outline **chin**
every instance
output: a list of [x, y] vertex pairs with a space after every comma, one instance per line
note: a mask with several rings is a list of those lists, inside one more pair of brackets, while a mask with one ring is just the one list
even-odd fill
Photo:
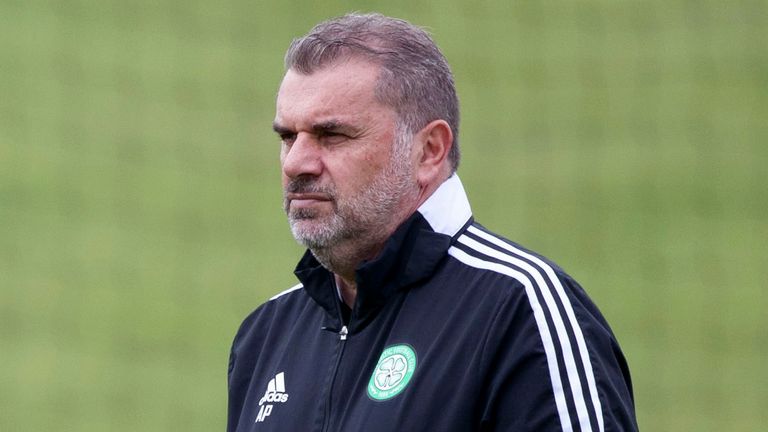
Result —
[[315, 253], [329, 249], [331, 241], [326, 238], [319, 237], [313, 236], [299, 236], [293, 235], [298, 243], [303, 246]]
[[323, 227], [319, 225], [317, 221], [303, 220], [292, 222], [291, 227], [292, 233], [297, 242], [311, 249], [327, 247], [332, 240], [333, 234]]

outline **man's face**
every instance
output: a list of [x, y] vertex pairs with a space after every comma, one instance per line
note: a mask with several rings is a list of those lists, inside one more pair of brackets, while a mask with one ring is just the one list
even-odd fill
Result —
[[419, 190], [414, 174], [415, 168], [409, 145], [396, 131], [396, 112], [375, 100], [374, 89], [380, 68], [369, 63], [354, 60], [337, 63], [306, 76], [289, 69], [278, 92], [275, 129], [282, 139], [281, 159], [285, 209], [295, 238], [310, 249], [331, 248], [341, 243], [365, 245], [383, 241], [414, 210]]

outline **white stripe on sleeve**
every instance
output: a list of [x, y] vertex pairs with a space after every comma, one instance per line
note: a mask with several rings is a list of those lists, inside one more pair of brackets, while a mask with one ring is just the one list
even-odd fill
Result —
[[[594, 373], [583, 333], [575, 315], [571, 302], [564, 289], [561, 282], [550, 265], [539, 258], [471, 225], [467, 231], [509, 252], [513, 258], [515, 256], [524, 258], [534, 263], [544, 272], [554, 288], [562, 305], [575, 336], [580, 358], [583, 365], [591, 400], [594, 407], [599, 429], [600, 432], [604, 432], [604, 423], [601, 406], [595, 380]], [[581, 419], [583, 414], [579, 411], [580, 422], [584, 431], [591, 431], [588, 418]], [[548, 301], [552, 294], [546, 288], [546, 284], [542, 285], [540, 279], [536, 279]], [[524, 263], [528, 266], [525, 270], [541, 279], [541, 273], [528, 264]], [[559, 309], [551, 307], [553, 319], [561, 320], [560, 315], [556, 313]], [[572, 355], [569, 343], [568, 355]], [[577, 377], [576, 383], [580, 386], [580, 382]], [[583, 428], [586, 420], [587, 428]], [[570, 378], [573, 387], [574, 380]]]
[[530, 279], [525, 275], [504, 265], [478, 259], [455, 247], [451, 247], [447, 253], [469, 266], [492, 271], [509, 276], [517, 280], [524, 286], [532, 308], [535, 320], [541, 336], [545, 352], [556, 405], [562, 428], [564, 432], [572, 432], [573, 430], [565, 398], [554, 345], [546, 319]]

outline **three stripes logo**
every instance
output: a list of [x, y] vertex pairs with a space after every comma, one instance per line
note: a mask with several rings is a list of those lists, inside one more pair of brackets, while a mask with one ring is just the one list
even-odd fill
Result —
[[274, 378], [269, 381], [267, 389], [263, 397], [260, 399], [259, 404], [260, 408], [255, 423], [263, 422], [272, 412], [274, 403], [285, 403], [288, 399], [289, 396], [286, 392], [284, 376], [284, 372], [279, 372]]

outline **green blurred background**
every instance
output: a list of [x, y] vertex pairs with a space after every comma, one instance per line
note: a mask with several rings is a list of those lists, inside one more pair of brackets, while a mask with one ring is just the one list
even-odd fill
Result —
[[242, 318], [266, 298], [294, 284], [291, 270], [302, 251], [292, 241], [280, 207], [278, 144], [270, 129], [275, 91], [282, 76], [282, 55], [290, 40], [321, 20], [351, 10], [378, 10], [428, 27], [453, 66], [462, 103], [462, 176], [478, 219], [487, 226], [555, 260], [582, 282], [616, 331], [632, 368], [640, 427], [647, 431], [756, 431], [768, 425], [768, 277], [768, 5], [763, 1], [445, 1], [431, 5], [408, 1], [298, 2], [224, 1], [67, 1], [1, 0], [0, 5], [0, 431], [223, 431], [226, 406], [226, 367], [231, 339]]

